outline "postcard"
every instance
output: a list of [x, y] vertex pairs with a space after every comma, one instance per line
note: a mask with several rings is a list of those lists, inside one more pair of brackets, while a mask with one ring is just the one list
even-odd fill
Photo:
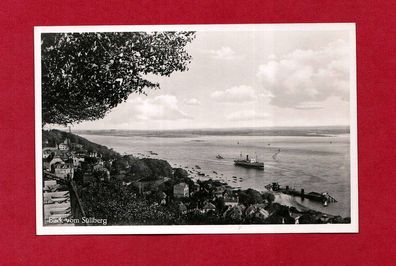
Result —
[[38, 235], [113, 234], [224, 234], [269, 233], [358, 233], [357, 113], [356, 90], [356, 48], [355, 23], [322, 23], [313, 24], [160, 25], [148, 26], [85, 26], [35, 27], [35, 119], [36, 153], [36, 223]]

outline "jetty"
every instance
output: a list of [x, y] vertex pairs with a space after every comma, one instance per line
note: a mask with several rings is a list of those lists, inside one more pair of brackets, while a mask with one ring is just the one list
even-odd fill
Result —
[[338, 201], [326, 192], [318, 193], [320, 192], [310, 192], [306, 194], [304, 189], [298, 190], [291, 188], [288, 186], [283, 186], [285, 187], [280, 186], [277, 182], [273, 182], [272, 184], [269, 184], [265, 186], [266, 189], [271, 191], [278, 192], [289, 195], [294, 196], [300, 197], [302, 200], [307, 199], [314, 201], [319, 202], [326, 206], [330, 203], [333, 203]]

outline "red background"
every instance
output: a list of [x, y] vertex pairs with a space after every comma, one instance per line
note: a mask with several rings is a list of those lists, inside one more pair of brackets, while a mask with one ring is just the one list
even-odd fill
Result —
[[[150, 264], [173, 265], [221, 265], [225, 264], [248, 265], [275, 264], [374, 265], [391, 264], [395, 253], [395, 207], [394, 196], [396, 185], [392, 167], [395, 159], [395, 145], [389, 142], [390, 137], [395, 136], [395, 59], [396, 12], [392, 1], [293, 1], [289, 0], [267, 1], [148, 1], [66, 1], [2, 0], [0, 4], [0, 52], [0, 135], [2, 155], [0, 162], [0, 212], [0, 228], [1, 234], [0, 265], [28, 264], [39, 265], [111, 263], [141, 265]], [[299, 22], [357, 22], [359, 173], [360, 234], [282, 234], [248, 235], [110, 236], [35, 236], [34, 125], [34, 81], [33, 26], [60, 25], [97, 25], [245, 23], [293, 23]]]

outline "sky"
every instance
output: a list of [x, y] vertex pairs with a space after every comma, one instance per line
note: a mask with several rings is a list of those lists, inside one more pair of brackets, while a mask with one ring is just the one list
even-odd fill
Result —
[[187, 47], [187, 51], [192, 55], [193, 59], [187, 72], [175, 72], [169, 77], [148, 76], [150, 80], [160, 82], [160, 90], [147, 90], [147, 96], [131, 94], [128, 100], [110, 111], [104, 119], [85, 122], [72, 126], [73, 129], [171, 129], [257, 127], [349, 125], [350, 51], [351, 42], [349, 32], [344, 30], [328, 31], [246, 31], [236, 32], [224, 31], [196, 32], [196, 38]]

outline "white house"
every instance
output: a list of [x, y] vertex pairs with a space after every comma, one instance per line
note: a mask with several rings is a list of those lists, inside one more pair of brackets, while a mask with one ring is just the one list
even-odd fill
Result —
[[72, 164], [60, 163], [56, 163], [54, 166], [54, 173], [57, 177], [62, 178], [68, 178], [73, 179], [74, 172], [74, 168]]
[[225, 206], [234, 207], [232, 206], [237, 206], [239, 201], [239, 198], [237, 196], [233, 196], [225, 194], [224, 198], [224, 202]]
[[73, 166], [76, 167], [80, 166], [82, 161], [83, 162], [85, 161], [84, 157], [73, 156]]
[[42, 158], [44, 159], [48, 158], [51, 154], [53, 152], [58, 148], [52, 147], [45, 147], [44, 149], [43, 147], [42, 154]]
[[98, 153], [96, 152], [89, 152], [89, 157], [94, 157], [95, 158], [99, 157]]
[[216, 211], [216, 209], [215, 205], [209, 202], [207, 203], [203, 206], [202, 211], [204, 213], [206, 213], [210, 211]]
[[175, 198], [179, 198], [188, 197], [189, 195], [189, 188], [187, 184], [183, 182], [175, 185], [174, 185], [173, 189], [173, 193]]
[[58, 145], [59, 150], [61, 150], [66, 151], [70, 149], [70, 141], [67, 137], [64, 142]]
[[64, 161], [59, 157], [57, 156], [55, 157], [51, 158], [53, 159], [48, 158], [44, 159], [43, 162], [43, 168], [48, 171], [52, 171], [52, 166], [57, 163], [62, 163], [63, 165]]

